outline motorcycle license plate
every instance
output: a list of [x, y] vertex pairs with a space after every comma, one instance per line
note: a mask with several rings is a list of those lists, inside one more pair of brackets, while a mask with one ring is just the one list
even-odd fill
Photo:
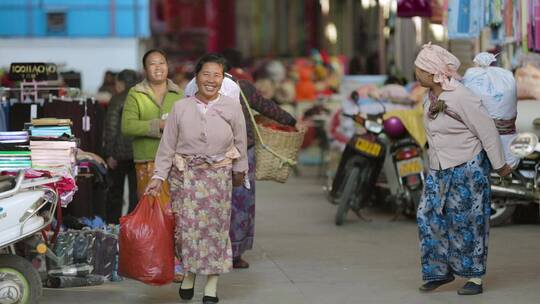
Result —
[[359, 138], [356, 143], [355, 146], [358, 150], [365, 153], [376, 157], [380, 155], [382, 147], [378, 144], [367, 140], [362, 138]]
[[399, 177], [405, 177], [410, 175], [419, 174], [423, 171], [423, 166], [422, 162], [420, 158], [414, 158], [407, 160], [398, 162], [397, 165]]

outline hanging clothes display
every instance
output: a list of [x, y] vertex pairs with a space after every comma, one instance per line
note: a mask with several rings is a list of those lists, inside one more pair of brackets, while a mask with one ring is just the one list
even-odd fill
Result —
[[453, 1], [449, 1], [448, 12], [448, 35], [449, 39], [469, 39], [478, 37], [483, 23], [483, 12], [485, 12], [485, 0], [455, 0]]
[[[45, 102], [41, 115], [38, 117], [49, 117], [71, 119], [73, 123], [72, 127], [73, 135], [81, 140], [80, 147], [82, 150], [95, 153], [100, 154], [101, 150], [102, 134], [103, 124], [105, 113], [104, 109], [97, 103], [92, 102], [88, 100], [81, 103], [77, 102], [68, 102], [60, 100], [53, 100], [53, 102]], [[89, 117], [86, 120], [90, 123], [83, 123], [83, 117]]]
[[432, 17], [432, 12], [431, 1], [427, 0], [398, 0], [397, 13], [398, 17]]
[[432, 8], [432, 13], [430, 18], [430, 22], [433, 24], [443, 24], [445, 13], [446, 12], [445, 8], [447, 8], [448, 4], [448, 0], [432, 0], [431, 4]]
[[516, 11], [515, 8], [518, 4], [514, 4], [514, 1], [508, 0], [506, 0], [504, 6], [503, 14], [504, 13], [503, 19], [504, 17], [504, 22], [505, 36], [509, 38], [513, 38], [514, 36], [515, 23], [514, 20], [516, 16], [515, 15]]
[[532, 34], [534, 42], [532, 44], [534, 51], [540, 51], [540, 0], [533, 0], [532, 3], [532, 7], [531, 11], [532, 15], [532, 19], [531, 21], [533, 28], [533, 32]]
[[32, 111], [34, 111], [35, 117], [33, 118], [42, 117], [43, 113], [43, 108], [40, 104], [19, 103], [15, 103], [10, 106], [9, 115], [10, 115], [9, 131], [19, 131], [24, 129], [25, 123], [30, 123], [32, 116]]

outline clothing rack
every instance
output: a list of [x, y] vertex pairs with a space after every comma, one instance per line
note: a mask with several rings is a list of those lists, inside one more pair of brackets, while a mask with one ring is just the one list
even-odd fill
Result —
[[14, 88], [0, 87], [0, 95], [4, 96], [4, 92], [20, 92], [20, 100], [26, 100], [32, 96], [34, 101], [39, 99], [38, 93], [41, 92], [53, 90], [67, 90], [70, 95], [77, 97], [81, 96], [81, 89], [73, 87], [57, 86], [50, 86], [50, 83], [46, 81], [40, 81], [42, 82], [34, 81], [29, 82], [25, 81], [22, 81], [18, 88]]

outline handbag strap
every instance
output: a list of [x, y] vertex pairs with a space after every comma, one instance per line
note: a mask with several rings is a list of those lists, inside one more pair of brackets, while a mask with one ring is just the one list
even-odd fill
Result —
[[280, 167], [286, 164], [290, 166], [294, 166], [298, 163], [294, 160], [281, 155], [265, 144], [261, 135], [252, 110], [246, 97], [243, 91], [240, 86], [239, 82], [237, 80], [237, 84], [240, 90], [241, 98], [245, 105], [247, 109], [256, 134], [259, 140], [262, 147], [276, 157], [280, 159]]

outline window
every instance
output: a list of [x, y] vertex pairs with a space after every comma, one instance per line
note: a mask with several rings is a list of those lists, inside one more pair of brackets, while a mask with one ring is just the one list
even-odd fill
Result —
[[47, 33], [52, 34], [61, 34], [66, 33], [67, 26], [66, 25], [66, 13], [64, 12], [48, 12], [47, 15]]

